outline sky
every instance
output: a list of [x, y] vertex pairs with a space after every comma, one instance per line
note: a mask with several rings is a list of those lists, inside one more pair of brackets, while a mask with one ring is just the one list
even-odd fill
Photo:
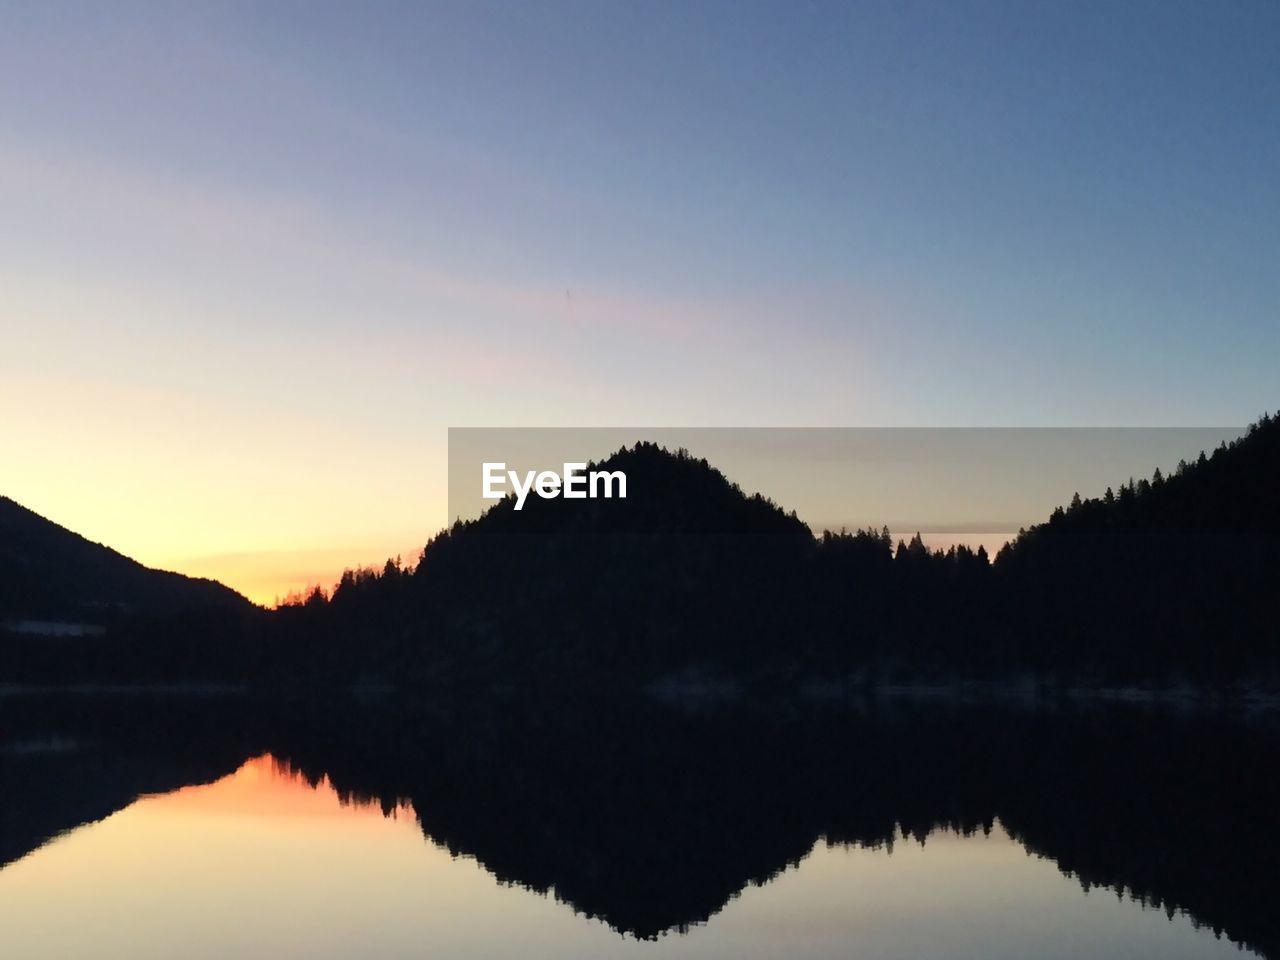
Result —
[[0, 493], [146, 563], [220, 578], [262, 602], [395, 553], [411, 557], [447, 518], [447, 428], [485, 426], [1203, 426], [1245, 423], [1275, 406], [1280, 329], [1280, 10], [1276, 3], [699, 3], [5, 4], [0, 10]]

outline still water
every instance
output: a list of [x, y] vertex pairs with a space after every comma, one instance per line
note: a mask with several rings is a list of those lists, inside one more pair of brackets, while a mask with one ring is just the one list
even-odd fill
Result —
[[[27, 960], [222, 958], [580, 957], [1045, 958], [1209, 958], [1247, 955], [1182, 912], [1147, 907], [1106, 887], [1086, 888], [1045, 857], [1027, 852], [996, 817], [983, 828], [963, 831], [940, 825], [875, 843], [829, 844], [822, 835], [770, 876], [749, 877], [705, 918], [642, 940], [562, 902], [552, 881], [541, 891], [499, 879], [466, 851], [444, 849], [429, 835], [431, 800], [367, 800], [335, 788], [326, 775], [305, 776], [265, 752], [233, 764], [224, 776], [137, 798], [91, 823], [71, 827], [0, 869], [0, 955]], [[10, 771], [57, 769], [57, 756], [41, 767], [40, 751], [72, 753], [73, 745], [43, 740], [10, 754]], [[123, 776], [119, 763], [94, 769], [95, 782]], [[522, 822], [512, 843], [539, 827]], [[745, 832], [736, 842], [749, 846], [756, 838]], [[614, 863], [596, 865], [606, 877]]]

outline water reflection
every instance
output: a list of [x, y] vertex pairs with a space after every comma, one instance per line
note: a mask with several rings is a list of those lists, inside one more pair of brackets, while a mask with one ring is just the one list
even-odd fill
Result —
[[33, 730], [52, 716], [20, 717], [4, 729], [25, 749], [0, 751], [4, 869], [0, 871], [0, 949], [21, 957], [417, 956], [427, 951], [458, 956], [847, 956], [1239, 956], [1210, 926], [1265, 950], [1272, 934], [1274, 789], [1254, 764], [1276, 755], [1267, 731], [1126, 715], [1064, 718], [955, 715], [753, 718], [633, 712], [582, 719], [515, 712], [445, 717], [377, 710], [254, 717], [169, 707], [165, 725], [125, 710], [43, 737], [59, 747], [41, 751]]

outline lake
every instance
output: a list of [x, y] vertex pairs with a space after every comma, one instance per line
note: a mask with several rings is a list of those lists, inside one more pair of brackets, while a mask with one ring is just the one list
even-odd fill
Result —
[[[21, 958], [472, 957], [1161, 957], [1241, 956], [1230, 935], [1264, 952], [1273, 943], [1272, 886], [1239, 894], [1241, 880], [1271, 885], [1274, 812], [1266, 795], [1216, 811], [1201, 782], [1221, 769], [1273, 749], [1269, 730], [1136, 714], [1015, 718], [980, 712], [769, 718], [638, 712], [581, 722], [513, 711], [451, 717], [404, 711], [257, 710], [168, 704], [152, 709], [108, 705], [9, 710], [0, 755], [4, 779], [0, 884], [0, 953]], [[1220, 849], [1224, 839], [1253, 833], [1255, 850]], [[1256, 789], [1267, 778], [1245, 775], [1233, 788]], [[1200, 752], [1212, 739], [1219, 759]]]

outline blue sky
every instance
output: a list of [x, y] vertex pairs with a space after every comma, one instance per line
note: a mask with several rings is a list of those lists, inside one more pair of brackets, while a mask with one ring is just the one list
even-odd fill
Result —
[[[7, 493], [165, 559], [193, 549], [312, 544], [316, 511], [330, 517], [326, 543], [387, 542], [432, 527], [443, 496], [444, 429], [451, 425], [1196, 425], [1241, 423], [1274, 406], [1280, 324], [1280, 7], [1272, 3], [1071, 3], [697, 4], [10, 4], [0, 16], [0, 315], [7, 347], [0, 359], [1, 434], [12, 454]], [[198, 498], [215, 526], [138, 535], [142, 504], [184, 515]], [[352, 513], [333, 507], [358, 491], [385, 506]], [[94, 489], [69, 478], [88, 461], [103, 477]], [[275, 504], [257, 513], [227, 489]], [[157, 462], [174, 465], [154, 491]]]

